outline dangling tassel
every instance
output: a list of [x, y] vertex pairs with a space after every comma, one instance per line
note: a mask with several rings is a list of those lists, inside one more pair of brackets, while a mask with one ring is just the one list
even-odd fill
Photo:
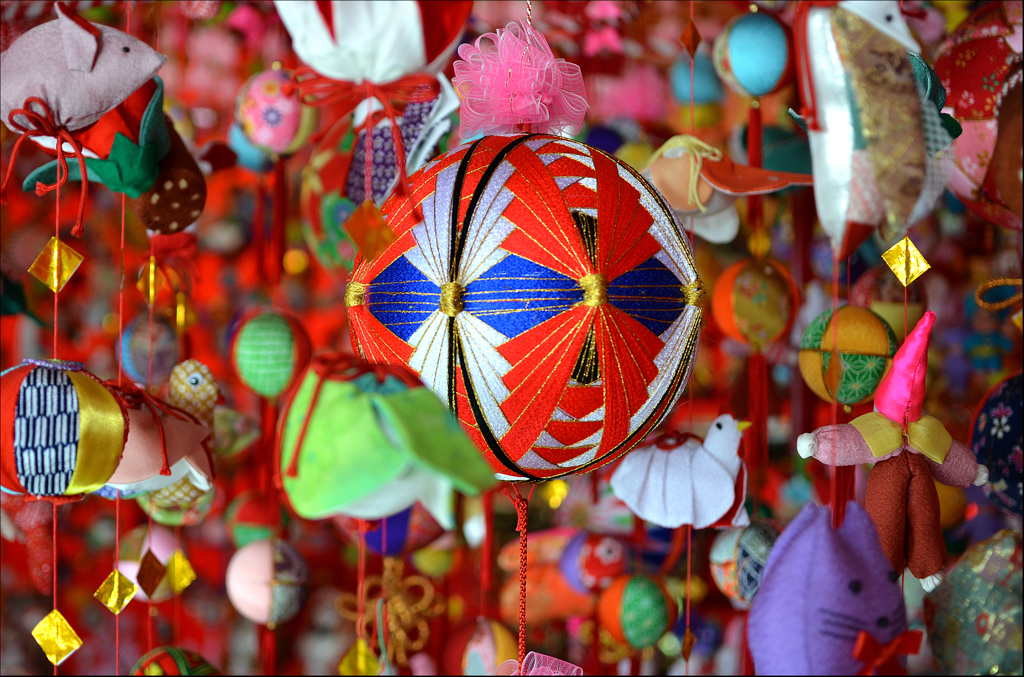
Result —
[[531, 487], [529, 494], [525, 499], [521, 497], [515, 485], [505, 486], [503, 492], [511, 501], [516, 511], [517, 517], [517, 524], [516, 529], [519, 533], [520, 556], [519, 575], [519, 609], [518, 656], [519, 674], [522, 674], [523, 667], [526, 657], [526, 599], [528, 536], [528, 504], [533, 492], [535, 485]]
[[751, 355], [748, 362], [749, 374], [749, 383], [748, 414], [752, 424], [750, 430], [744, 437], [744, 443], [748, 442], [746, 463], [748, 475], [754, 486], [749, 490], [753, 497], [755, 517], [756, 516], [760, 493], [760, 484], [761, 472], [768, 458], [768, 404], [769, 396], [767, 362], [765, 355], [758, 351]]
[[[759, 101], [756, 99], [751, 102], [747, 137], [748, 165], [754, 168], [761, 168], [763, 163], [762, 156], [763, 135], [762, 128], [762, 119]], [[748, 222], [756, 233], [763, 227], [762, 197], [758, 195], [751, 195], [747, 197], [748, 211]]]

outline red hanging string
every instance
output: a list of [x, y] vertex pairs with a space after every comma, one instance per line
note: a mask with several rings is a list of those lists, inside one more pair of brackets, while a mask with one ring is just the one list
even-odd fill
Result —
[[[695, 95], [694, 91], [695, 73], [695, 54], [691, 55], [689, 70], [690, 80], [690, 134], [695, 135]], [[691, 0], [690, 5], [690, 21], [693, 22], [695, 17], [695, 0]], [[692, 236], [692, 216], [691, 218], [691, 238]]]
[[[56, 611], [58, 607], [58, 597], [57, 588], [58, 584], [57, 569], [57, 506], [55, 502], [50, 504], [52, 505], [52, 529], [53, 533], [52, 538], [53, 542], [52, 571], [52, 579], [53, 609]], [[58, 673], [58, 668], [56, 662], [53, 669], [55, 677]]]
[[518, 646], [518, 674], [522, 675], [526, 656], [526, 593], [527, 571], [528, 535], [528, 504], [536, 485], [533, 485], [525, 499], [519, 494], [518, 489], [513, 483], [504, 487], [503, 492], [512, 503], [517, 515], [517, 524], [516, 529], [519, 533], [520, 556], [519, 577], [519, 606], [518, 617], [519, 623]]
[[364, 625], [365, 611], [364, 591], [366, 572], [366, 535], [368, 528], [367, 521], [360, 519], [358, 522], [358, 546], [357, 585], [356, 599], [357, 607], [357, 637], [360, 639], [365, 639], [365, 629]]
[[[833, 518], [833, 527], [838, 528], [842, 523], [845, 513], [845, 501], [841, 500], [840, 482], [846, 480], [844, 472], [844, 477], [840, 478], [840, 469], [836, 464], [835, 451], [838, 447], [838, 435], [839, 405], [837, 393], [832, 394], [831, 418], [833, 441], [833, 447], [832, 457], [829, 462], [832, 470], [832, 479], [830, 489], [830, 500]], [[832, 342], [831, 359], [835, 364], [836, 369], [841, 371], [840, 358], [838, 347], [839, 291], [839, 257], [833, 254], [832, 265], [832, 302], [833, 309], [831, 325], [832, 329]]]
[[[172, 633], [173, 641], [175, 646], [179, 645], [180, 641], [181, 601], [181, 596], [175, 585], [172, 585], [173, 599], [173, 624]], [[175, 550], [181, 550], [181, 543], [180, 526], [176, 525], [174, 528]]]
[[253, 211], [252, 248], [255, 253], [257, 273], [262, 281], [267, 279], [267, 272], [265, 262], [266, 257], [265, 211], [266, 192], [264, 186], [263, 176], [258, 176], [255, 200]]
[[[148, 596], [146, 626], [147, 624], [147, 653], [153, 649], [153, 627], [154, 609], [152, 596]], [[149, 508], [147, 511], [148, 524], [147, 539], [147, 549], [152, 551], [153, 541], [153, 520], [152, 515], [153, 511], [152, 494], [148, 494], [148, 500]], [[155, 414], [155, 418], [159, 418]]]
[[380, 519], [382, 549], [381, 597], [384, 601], [381, 611], [381, 620], [382, 632], [379, 632], [383, 639], [384, 645], [380, 647], [382, 657], [386, 656], [388, 640], [390, 635], [388, 620], [387, 576], [386, 571], [387, 565], [385, 561], [389, 548], [387, 538], [387, 518]]
[[283, 260], [286, 241], [287, 191], [287, 182], [284, 158], [278, 158], [273, 164], [273, 197], [271, 223], [271, 236], [268, 251], [270, 260], [268, 268], [269, 278], [272, 286], [276, 287], [280, 281], [283, 269]]
[[[117, 489], [115, 499], [115, 548], [114, 569], [115, 573], [119, 571], [120, 526], [120, 490]], [[115, 674], [120, 674], [119, 669], [119, 644], [120, 614], [115, 614]]]
[[484, 539], [481, 548], [480, 578], [481, 582], [480, 609], [480, 615], [490, 618], [490, 610], [491, 588], [493, 584], [493, 564], [492, 560], [494, 539], [494, 498], [493, 491], [489, 490], [482, 494], [481, 500], [485, 529]]
[[276, 638], [275, 630], [267, 626], [262, 626], [260, 630], [260, 645], [262, 669], [262, 673], [266, 675], [277, 675]]

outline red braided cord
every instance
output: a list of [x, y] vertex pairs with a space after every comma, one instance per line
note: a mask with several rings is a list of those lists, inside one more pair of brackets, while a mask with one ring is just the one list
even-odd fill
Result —
[[531, 486], [530, 492], [525, 499], [520, 495], [516, 486], [512, 484], [504, 487], [503, 492], [511, 501], [516, 511], [517, 517], [517, 524], [516, 528], [519, 533], [520, 556], [519, 579], [519, 606], [518, 661], [518, 674], [522, 675], [526, 656], [526, 593], [527, 571], [528, 535], [528, 504], [536, 485]]
[[[71, 157], [77, 157], [82, 178], [82, 185], [76, 222], [71, 232], [72, 236], [81, 237], [84, 224], [84, 212], [88, 189], [88, 179], [83, 146], [64, 126], [58, 126], [52, 112], [47, 103], [38, 97], [30, 97], [24, 102], [25, 108], [12, 110], [8, 117], [7, 125], [11, 130], [22, 134], [13, 147], [7, 170], [0, 187], [0, 203], [6, 203], [6, 187], [13, 173], [13, 167], [24, 139], [36, 136], [47, 136], [56, 138], [57, 170], [57, 181], [53, 184], [44, 184], [38, 181], [35, 188], [36, 193], [41, 196], [57, 189], [68, 180], [68, 168], [66, 154], [63, 147], [66, 141], [73, 149]], [[24, 125], [14, 121], [16, 116], [23, 116], [28, 122]], [[30, 108], [34, 104], [41, 108], [41, 112], [36, 112]]]

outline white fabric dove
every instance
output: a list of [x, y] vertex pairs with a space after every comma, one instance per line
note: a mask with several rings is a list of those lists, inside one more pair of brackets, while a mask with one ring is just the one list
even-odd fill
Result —
[[626, 503], [633, 512], [644, 520], [666, 528], [674, 528], [687, 524], [699, 529], [709, 527], [740, 527], [749, 525], [749, 517], [743, 505], [746, 488], [746, 469], [737, 453], [743, 432], [750, 424], [725, 414], [714, 420], [703, 443], [697, 438], [691, 437], [683, 441], [675, 434], [664, 435], [655, 443], [638, 449], [625, 456], [610, 479], [615, 496]]

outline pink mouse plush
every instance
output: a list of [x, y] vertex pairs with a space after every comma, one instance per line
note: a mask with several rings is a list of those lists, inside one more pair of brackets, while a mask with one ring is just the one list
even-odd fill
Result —
[[892, 367], [879, 384], [874, 397], [875, 411], [857, 418], [848, 424], [824, 426], [798, 437], [798, 453], [805, 458], [813, 456], [822, 463], [839, 466], [874, 464], [868, 479], [865, 507], [876, 525], [884, 551], [897, 573], [908, 567], [929, 592], [939, 583], [947, 555], [939, 523], [939, 502], [933, 479], [954, 488], [986, 484], [988, 469], [979, 463], [969, 448], [953, 438], [938, 419], [923, 414], [928, 344], [936, 314], [928, 310], [895, 355]]
[[99, 158], [96, 154], [86, 149], [79, 137], [151, 80], [167, 59], [139, 40], [115, 29], [85, 21], [60, 2], [55, 4], [57, 20], [39, 25], [21, 36], [0, 55], [0, 117], [13, 130], [22, 134], [13, 147], [7, 171], [0, 186], [0, 203], [6, 202], [6, 187], [20, 147], [26, 138], [31, 138], [40, 146], [53, 150], [57, 156], [53, 183], [35, 182], [36, 193], [42, 195], [64, 184], [70, 178], [66, 158], [77, 158], [82, 185], [73, 236], [82, 235], [89, 175], [86, 158]]
[[[69, 131], [82, 129], [96, 122], [154, 76], [167, 59], [141, 41], [119, 30], [86, 21], [59, 2], [55, 4], [57, 20], [41, 24], [19, 37], [8, 50], [0, 53], [0, 116], [6, 123], [15, 110], [25, 108], [30, 97], [37, 97], [46, 103], [56, 125]], [[30, 123], [24, 115], [16, 116], [14, 121], [22, 125]], [[34, 106], [30, 109], [38, 113], [42, 110]]]

